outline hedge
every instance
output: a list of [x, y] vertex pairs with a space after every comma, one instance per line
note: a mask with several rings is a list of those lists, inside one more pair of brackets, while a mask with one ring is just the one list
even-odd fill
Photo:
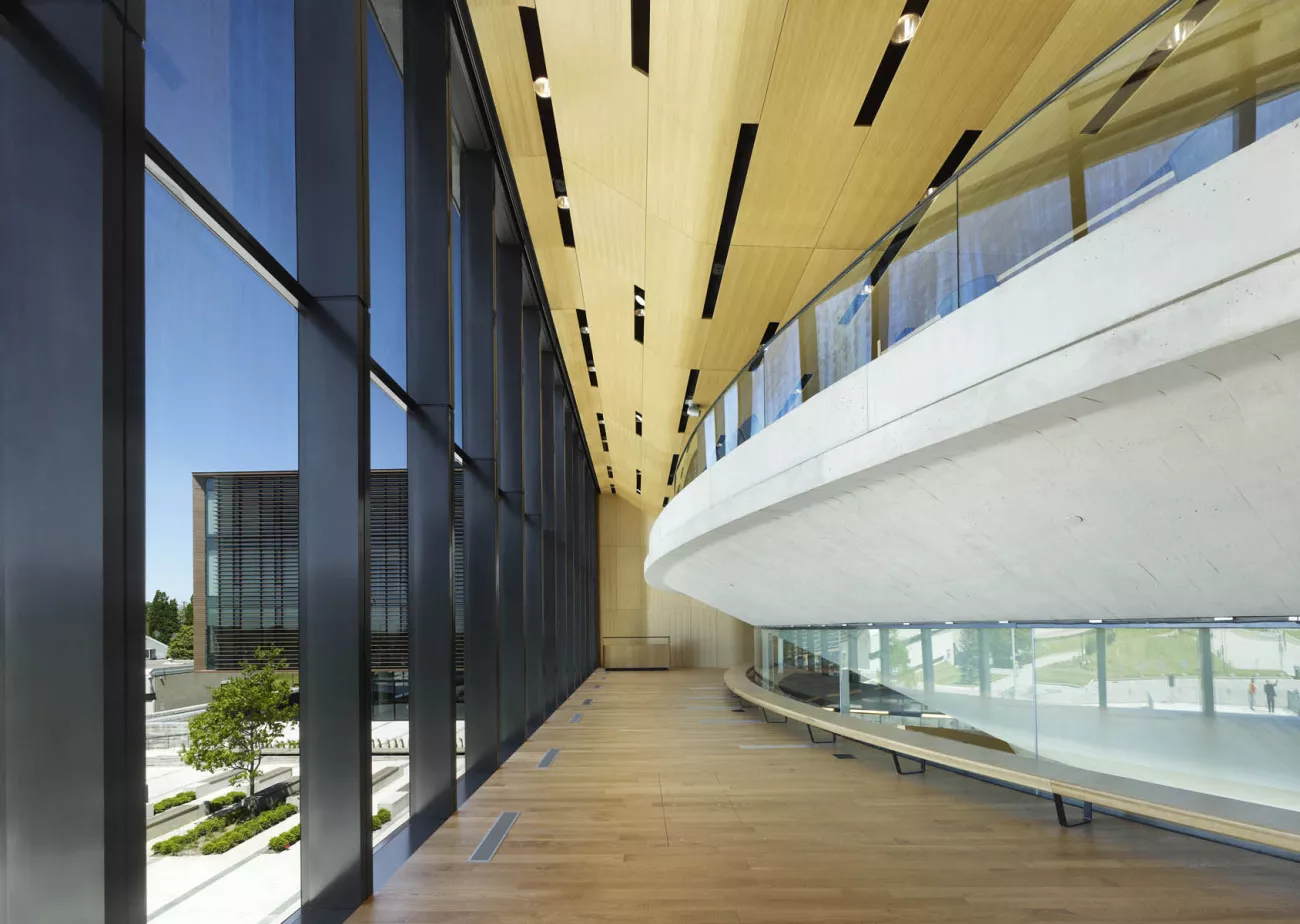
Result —
[[185, 791], [154, 803], [153, 808], [153, 814], [157, 815], [170, 809], [196, 800], [197, 796], [195, 791]]
[[236, 826], [220, 836], [204, 841], [200, 852], [205, 855], [224, 853], [241, 843], [296, 814], [299, 810], [292, 804], [286, 802]]
[[152, 849], [153, 855], [176, 855], [197, 843], [199, 839], [219, 832], [231, 825], [249, 818], [247, 811], [237, 810], [223, 815], [215, 815], [204, 820], [185, 832], [154, 844]]
[[387, 808], [381, 808], [372, 818], [372, 831], [377, 830], [392, 819], [392, 814]]
[[213, 813], [219, 810], [240, 801], [245, 797], [245, 793], [239, 790], [233, 790], [207, 801]]
[[287, 831], [272, 838], [269, 843], [269, 848], [275, 852], [283, 852], [300, 840], [301, 834], [301, 825], [296, 825]]

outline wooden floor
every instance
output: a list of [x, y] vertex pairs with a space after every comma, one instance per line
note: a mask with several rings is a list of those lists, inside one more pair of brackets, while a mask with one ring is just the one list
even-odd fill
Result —
[[[433, 924], [437, 922], [677, 922], [685, 924], [708, 922], [875, 922], [997, 924], [1024, 922], [1300, 922], [1300, 865], [1106, 816], [1087, 827], [1060, 829], [1050, 802], [932, 768], [924, 775], [898, 777], [887, 754], [852, 745], [747, 749], [740, 745], [806, 745], [805, 726], [752, 723], [756, 711], [737, 714], [716, 670], [676, 670], [665, 673], [596, 673], [351, 920], [355, 924]], [[491, 864], [465, 862], [500, 812], [515, 809], [522, 814]], [[551, 769], [536, 769], [540, 757], [552, 746], [561, 750]]]

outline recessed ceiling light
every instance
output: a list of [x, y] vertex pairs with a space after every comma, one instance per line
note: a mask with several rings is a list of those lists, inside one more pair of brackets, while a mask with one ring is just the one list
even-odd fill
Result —
[[587, 366], [587, 371], [592, 373], [596, 372], [596, 368], [594, 363]]
[[536, 95], [541, 98], [550, 98], [551, 92], [549, 81], [546, 76], [539, 76], [534, 80], [533, 84]]
[[634, 295], [634, 299], [637, 304], [641, 306], [645, 306], [645, 300], [643, 296], [639, 293]]
[[927, 189], [926, 194], [928, 196], [932, 196], [936, 191], [937, 187], [932, 186]]
[[584, 335], [588, 335], [590, 332], [588, 326], [580, 326], [580, 334]]
[[564, 210], [569, 210], [569, 200], [567, 195], [559, 195], [556, 199], [556, 203], [559, 209]]
[[636, 413], [635, 411], [635, 418], [638, 422], [643, 420], [641, 412], [637, 411]]
[[696, 418], [700, 416], [701, 410], [699, 404], [692, 402], [688, 402], [686, 405], [686, 413], [688, 417]]
[[916, 35], [921, 19], [920, 15], [916, 13], [904, 13], [898, 20], [890, 38], [891, 44], [900, 45], [908, 42]]
[[639, 306], [634, 309], [635, 317], [645, 317], [645, 311], [644, 307]]

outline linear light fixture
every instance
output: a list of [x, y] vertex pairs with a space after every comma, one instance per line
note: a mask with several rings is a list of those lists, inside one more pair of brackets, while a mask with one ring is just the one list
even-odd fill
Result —
[[646, 302], [644, 289], [634, 285], [634, 303], [633, 310], [634, 338], [637, 343], [644, 344], [645, 320], [645, 308]]
[[680, 457], [679, 453], [674, 453], [671, 460], [670, 467], [667, 480], [667, 484], [671, 486], [673, 484]]
[[669, 499], [666, 495], [663, 499], [663, 503], [662, 506], [665, 507], [669, 504]]
[[642, 493], [641, 484], [642, 477], [642, 473], [640, 469], [636, 469], [636, 492], [638, 495]]
[[914, 36], [921, 22], [928, 0], [907, 0], [902, 15], [896, 24], [881, 59], [854, 124], [858, 126], [871, 126], [875, 119]]
[[706, 291], [702, 314], [703, 319], [709, 319], [713, 317], [731, 240], [758, 129], [757, 123], [743, 123], [740, 127], [725, 201], [720, 223], [712, 266]]
[[519, 13], [548, 164], [557, 205], [557, 215], [564, 245], [571, 248], [575, 245], [566, 184], [551, 96], [551, 91], [537, 13], [534, 7], [520, 6]]
[[694, 395], [700, 373], [700, 369], [691, 369], [688, 378], [683, 401], [683, 408], [679, 422], [678, 433], [685, 433], [688, 416], [699, 416], [697, 411], [695, 415], [691, 415], [689, 411], [694, 403]]
[[635, 432], [637, 436], [641, 436], [643, 428], [643, 419], [640, 411], [635, 411]]
[[631, 63], [633, 68], [648, 76], [649, 72], [650, 34], [650, 0], [631, 0]]
[[[586, 311], [578, 308], [575, 313], [580, 335], [591, 387], [598, 387], [598, 383], [589, 326]], [[601, 426], [602, 440], [606, 439], [602, 422]], [[598, 420], [603, 420], [603, 415], [598, 415]]]

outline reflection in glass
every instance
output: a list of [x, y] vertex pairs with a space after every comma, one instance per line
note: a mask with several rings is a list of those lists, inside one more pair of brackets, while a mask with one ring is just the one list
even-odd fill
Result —
[[389, 818], [374, 834], [376, 846], [397, 828], [409, 813], [409, 615], [408, 602], [409, 572], [406, 412], [373, 382], [370, 389], [371, 462], [370, 503], [370, 636], [372, 680], [372, 709], [371, 726], [373, 795], [372, 812], [387, 811]]
[[801, 627], [760, 630], [759, 656], [751, 676], [763, 687], [806, 703], [846, 713], [857, 721], [919, 729], [968, 744], [1050, 760], [1071, 767], [1287, 809], [1300, 809], [1300, 780], [1294, 772], [1300, 757], [1300, 628], [1290, 621], [1269, 625], [1211, 627], [1203, 624], [996, 626], [856, 626], [838, 629]]
[[[227, 850], [211, 849], [219, 833], [195, 827], [210, 817], [204, 801], [248, 786], [231, 782], [229, 773], [196, 770], [181, 760], [181, 748], [191, 741], [191, 719], [209, 703], [213, 687], [237, 675], [241, 662], [257, 659], [257, 648], [276, 647], [290, 664], [285, 685], [293, 684], [297, 653], [297, 313], [160, 186], [146, 180], [146, 573], [149, 629], [174, 657], [147, 665], [147, 716], [148, 845], [154, 857], [147, 870], [148, 911], [152, 922], [243, 921], [283, 917], [298, 903], [300, 863], [295, 851], [269, 852], [269, 840], [297, 825], [298, 773], [296, 722], [283, 730], [285, 745], [264, 757], [256, 787], [268, 804], [227, 807], [220, 819], [278, 810], [274, 826]], [[160, 812], [155, 804], [170, 797], [184, 800]]]
[[404, 108], [402, 81], [373, 16], [367, 13], [367, 93], [370, 242], [370, 354], [400, 386], [406, 384], [405, 203]]

